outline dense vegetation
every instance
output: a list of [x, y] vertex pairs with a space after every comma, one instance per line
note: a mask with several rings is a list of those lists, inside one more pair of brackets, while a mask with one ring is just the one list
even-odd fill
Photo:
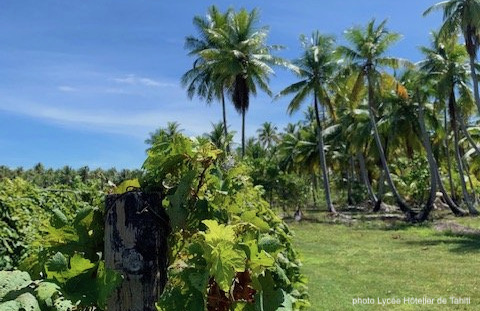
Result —
[[298, 257], [293, 248], [289, 229], [262, 198], [263, 188], [254, 187], [249, 176], [249, 168], [246, 164], [230, 162], [211, 142], [190, 139], [178, 134], [171, 136], [162, 131], [156, 138], [155, 144], [148, 151], [149, 156], [144, 164], [145, 173], [141, 183], [144, 190], [159, 192], [164, 199], [163, 204], [169, 216], [173, 232], [170, 237], [170, 254], [169, 283], [158, 305], [160, 310], [284, 310], [303, 310], [308, 304], [304, 277], [300, 274]]
[[[299, 58], [289, 62], [274, 56], [275, 46], [266, 45], [267, 28], [259, 26], [258, 11], [232, 10], [221, 12], [214, 6], [210, 8], [206, 17], [194, 17], [194, 23], [199, 35], [186, 38], [186, 47], [195, 59], [193, 67], [181, 79], [190, 97], [197, 96], [210, 102], [216, 99], [222, 103], [223, 119], [207, 137], [216, 138], [216, 144], [228, 153], [232, 137], [225, 118], [226, 98], [230, 100], [242, 117], [242, 142], [240, 156], [255, 163], [257, 181], [264, 185], [272, 203], [274, 190], [278, 192], [284, 174], [295, 174], [300, 182], [310, 179], [315, 188], [319, 175], [326, 208], [334, 214], [338, 205], [368, 203], [377, 211], [384, 207], [383, 202], [393, 203], [402, 211], [408, 221], [417, 222], [425, 221], [434, 207], [438, 191], [442, 193], [441, 200], [456, 215], [477, 215], [476, 202], [476, 189], [478, 185], [478, 158], [480, 151], [477, 145], [479, 129], [476, 123], [480, 100], [478, 96], [476, 53], [480, 43], [479, 2], [470, 0], [453, 0], [440, 3], [428, 9], [425, 14], [437, 9], [444, 9], [444, 23], [439, 32], [432, 34], [432, 46], [420, 48], [425, 59], [417, 63], [389, 56], [387, 51], [401, 36], [387, 29], [386, 21], [380, 22], [373, 20], [363, 27], [353, 27], [345, 32], [346, 45], [336, 45], [334, 38], [314, 31], [310, 37], [302, 35], [300, 39], [303, 51]], [[272, 95], [267, 82], [273, 71], [272, 66], [288, 68], [300, 79], [280, 91], [276, 97], [292, 95], [287, 111], [292, 113], [298, 110], [303, 102], [311, 102], [304, 121], [288, 125], [282, 133], [277, 133], [274, 125], [266, 122], [259, 131], [259, 136], [246, 141], [244, 123], [250, 96], [260, 89]], [[347, 188], [346, 198], [341, 198], [337, 193]], [[463, 35], [465, 45], [459, 42], [457, 34]], [[337, 195], [332, 197], [331, 186]], [[315, 197], [315, 189], [311, 193]]]
[[29, 169], [25, 169], [21, 166], [14, 169], [4, 166], [0, 166], [0, 179], [6, 178], [9, 179], [20, 178], [29, 182], [39, 187], [44, 188], [54, 187], [59, 184], [73, 188], [79, 183], [90, 184], [95, 184], [98, 189], [102, 189], [105, 187], [113, 187], [125, 180], [139, 178], [141, 175], [141, 169], [133, 170], [123, 169], [118, 171], [114, 168], [105, 170], [100, 168], [91, 169], [87, 166], [76, 169], [69, 166], [65, 166], [59, 169], [45, 168], [41, 162]]
[[[102, 309], [109, 294], [121, 280], [121, 276], [106, 268], [102, 257], [103, 243], [104, 196], [109, 193], [126, 190], [121, 181], [133, 178], [142, 191], [161, 193], [163, 205], [170, 219], [168, 284], [157, 305], [158, 310], [259, 310], [303, 310], [309, 306], [304, 277], [300, 272], [300, 262], [292, 241], [293, 235], [278, 213], [288, 216], [294, 211], [298, 220], [306, 209], [323, 209], [334, 218], [349, 206], [363, 206], [359, 211], [397, 210], [410, 222], [426, 222], [436, 207], [446, 207], [456, 216], [477, 215], [477, 193], [480, 177], [480, 160], [478, 115], [480, 107], [476, 55], [480, 42], [480, 0], [449, 0], [426, 10], [444, 9], [444, 23], [438, 33], [432, 33], [432, 46], [420, 48], [425, 59], [417, 63], [388, 56], [388, 50], [401, 36], [387, 29], [386, 22], [371, 21], [363, 27], [354, 27], [345, 32], [346, 45], [338, 46], [333, 38], [314, 31], [311, 36], [300, 36], [302, 52], [297, 59], [289, 61], [273, 55], [280, 47], [267, 44], [268, 29], [259, 25], [259, 11], [229, 10], [222, 12], [212, 5], [205, 17], [196, 16], [194, 22], [198, 35], [186, 37], [186, 46], [195, 63], [180, 79], [190, 97], [197, 96], [209, 103], [216, 100], [222, 104], [223, 120], [214, 126], [211, 132], [195, 138], [185, 138], [176, 122], [159, 129], [148, 137], [147, 158], [141, 170], [109, 170], [82, 168], [45, 169], [41, 163], [30, 169], [0, 167], [0, 270], [20, 269], [29, 273], [3, 271], [0, 290], [0, 310], [35, 310]], [[245, 137], [245, 120], [251, 97], [261, 91], [274, 96], [268, 82], [276, 66], [292, 71], [298, 79], [280, 91], [274, 98], [289, 96], [288, 113], [294, 113], [307, 104], [303, 120], [290, 124], [282, 131], [270, 122], [265, 122], [254, 137]], [[229, 129], [225, 112], [229, 100], [242, 118], [241, 148], [234, 148], [234, 132]], [[464, 39], [465, 44], [459, 43], [458, 34]]]
[[[249, 176], [250, 168], [245, 164], [233, 162], [207, 140], [192, 140], [181, 135], [158, 131], [149, 151], [141, 179], [142, 191], [161, 193], [163, 204], [169, 216], [172, 229], [169, 245], [169, 283], [158, 305], [158, 309], [207, 310], [301, 310], [308, 306], [305, 279], [300, 273], [300, 263], [293, 248], [289, 229], [262, 198], [262, 187], [254, 187]], [[0, 202], [3, 212], [0, 225], [2, 231], [0, 252], [2, 256], [1, 269], [19, 268], [28, 271], [33, 278], [47, 280], [70, 301], [77, 302], [78, 308], [103, 307], [108, 294], [121, 280], [119, 275], [106, 269], [102, 259], [104, 230], [103, 225], [104, 195], [113, 189], [111, 184], [102, 189], [101, 181], [84, 183], [77, 177], [73, 184], [42, 188], [19, 178], [11, 179], [3, 178]], [[26, 307], [9, 291], [0, 301], [0, 308], [15, 306]], [[34, 283], [25, 281], [23, 287]]]
[[[116, 273], [106, 270], [102, 259], [104, 227], [103, 220], [103, 203], [106, 192], [100, 185], [101, 181], [85, 184], [78, 180], [73, 184], [69, 185], [58, 184], [50, 188], [41, 188], [19, 178], [11, 179], [3, 178], [0, 182], [0, 270], [10, 270], [15, 268], [27, 271], [22, 277], [23, 283], [18, 285], [14, 282], [17, 278], [15, 273], [6, 280], [4, 296], [0, 297], [0, 310], [14, 310], [29, 309], [33, 294], [23, 303], [9, 302], [25, 292], [22, 288], [48, 291], [49, 295], [55, 295], [49, 306], [41, 303], [43, 298], [37, 295], [35, 299], [39, 299], [41, 310], [67, 310], [75, 305], [84, 308], [104, 305], [108, 294], [118, 285], [121, 279]], [[31, 276], [33, 280], [44, 280], [47, 282], [29, 281]], [[59, 306], [55, 305], [55, 300], [60, 297]]]

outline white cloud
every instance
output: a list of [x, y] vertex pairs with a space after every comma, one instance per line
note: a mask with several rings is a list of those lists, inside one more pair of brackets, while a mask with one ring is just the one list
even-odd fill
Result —
[[105, 88], [103, 91], [108, 94], [132, 94], [132, 93], [124, 89], [116, 88]]
[[163, 82], [149, 78], [145, 77], [140, 77], [136, 75], [132, 74], [129, 74], [124, 77], [119, 78], [115, 78], [112, 80], [120, 84], [137, 85], [145, 86], [150, 87], [173, 87], [177, 86], [176, 84]]
[[58, 89], [59, 90], [63, 92], [74, 92], [78, 91], [78, 89], [70, 86], [59, 86]]
[[0, 102], [0, 110], [43, 120], [47, 122], [73, 128], [132, 136], [145, 139], [149, 133], [161, 126], [165, 126], [167, 122], [177, 120], [181, 115], [182, 128], [188, 129], [188, 134], [199, 135], [209, 130], [210, 124], [198, 118], [198, 112], [191, 110], [185, 110], [181, 108], [173, 109], [171, 106], [167, 107], [159, 107], [135, 111], [122, 109], [109, 109], [105, 106], [103, 110], [97, 109], [81, 109], [62, 106], [53, 106], [24, 101], [20, 103], [15, 99], [15, 105], [11, 104], [13, 101], [6, 101]]

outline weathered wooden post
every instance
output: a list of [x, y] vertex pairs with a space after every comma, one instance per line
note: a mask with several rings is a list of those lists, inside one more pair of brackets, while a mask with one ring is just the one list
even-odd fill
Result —
[[167, 215], [161, 206], [161, 197], [157, 194], [146, 194], [139, 191], [133, 191], [118, 195], [108, 195], [106, 199], [105, 244], [105, 259], [106, 267], [118, 271], [123, 275], [124, 279], [121, 285], [110, 297], [107, 305], [108, 311], [156, 311], [155, 304], [166, 283], [167, 253], [167, 238], [169, 231], [169, 223]]

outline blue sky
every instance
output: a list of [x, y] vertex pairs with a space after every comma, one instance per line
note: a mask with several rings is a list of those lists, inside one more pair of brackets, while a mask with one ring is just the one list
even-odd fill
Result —
[[[196, 34], [191, 22], [194, 15], [204, 15], [209, 5], [214, 4], [222, 8], [259, 8], [261, 12], [261, 24], [270, 26], [269, 44], [282, 44], [288, 48], [278, 55], [294, 59], [300, 52], [298, 37], [302, 33], [308, 34], [317, 29], [324, 33], [335, 35], [341, 44], [343, 31], [353, 26], [366, 24], [372, 17], [381, 20], [388, 18], [389, 29], [403, 34], [403, 39], [391, 49], [391, 55], [418, 61], [421, 57], [418, 51], [419, 45], [427, 45], [430, 31], [437, 28], [441, 21], [441, 13], [424, 18], [421, 13], [435, 1], [402, 0], [285, 1], [223, 1], [209, 2], [188, 0], [176, 1], [146, 0], [1, 0], [0, 8], [0, 165], [31, 167], [40, 161], [49, 167], [74, 166], [139, 168], [145, 158], [145, 140], [150, 132], [170, 121], [178, 121], [187, 135], [199, 135], [209, 131], [212, 123], [221, 120], [221, 110], [218, 104], [206, 105], [198, 100], [188, 100], [179, 82], [180, 76], [193, 64], [183, 47], [185, 35]], [[287, 99], [274, 101], [262, 94], [251, 100], [251, 107], [247, 115], [247, 135], [254, 135], [257, 128], [265, 121], [271, 121], [281, 128], [302, 116], [301, 112], [293, 116], [286, 115]], [[275, 93], [295, 81], [295, 76], [278, 68], [270, 83]], [[227, 110], [230, 129], [240, 133], [240, 118], [230, 105]]]

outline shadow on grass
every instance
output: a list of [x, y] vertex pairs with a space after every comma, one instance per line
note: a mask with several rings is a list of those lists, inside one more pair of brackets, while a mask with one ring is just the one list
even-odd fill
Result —
[[456, 253], [476, 252], [480, 252], [480, 233], [461, 233], [449, 231], [437, 233], [442, 238], [434, 239], [435, 240], [416, 241], [412, 242], [412, 241], [404, 242], [410, 245], [417, 245], [423, 247], [435, 246], [442, 245], [449, 245], [449, 251]]
[[[383, 230], [392, 231], [407, 230], [413, 227], [431, 227], [431, 222], [428, 222], [417, 224], [410, 223], [406, 221], [404, 215], [395, 213], [386, 213], [358, 212], [348, 212], [342, 211], [336, 216], [326, 212], [318, 212], [305, 214], [300, 223], [309, 223], [329, 225], [345, 225], [345, 226], [360, 230]], [[294, 221], [293, 217], [284, 217], [283, 219], [288, 223], [290, 223]]]

